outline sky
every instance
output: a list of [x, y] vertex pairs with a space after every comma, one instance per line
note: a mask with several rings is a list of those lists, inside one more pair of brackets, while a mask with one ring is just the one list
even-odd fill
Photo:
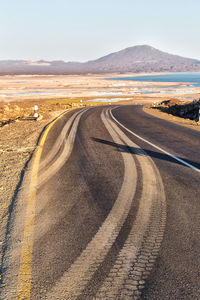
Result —
[[113, 52], [118, 51], [131, 46], [147, 44], [166, 52], [183, 56], [200, 59], [200, 0], [105, 0], [0, 0], [0, 60], [11, 59], [42, 60], [86, 61], [96, 59]]

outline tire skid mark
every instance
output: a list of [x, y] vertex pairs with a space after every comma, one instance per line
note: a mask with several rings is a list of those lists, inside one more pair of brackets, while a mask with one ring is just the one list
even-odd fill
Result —
[[[12, 228], [13, 227], [9, 240], [9, 247], [4, 259], [4, 263], [6, 266], [6, 271], [4, 275], [4, 280], [1, 292], [1, 299], [31, 299], [32, 257], [34, 242], [34, 230], [35, 210], [38, 176], [40, 165], [40, 160], [43, 148], [47, 136], [52, 126], [64, 115], [61, 115], [51, 123], [44, 132], [33, 157], [33, 159], [31, 171], [26, 173], [24, 180], [28, 187], [28, 191], [26, 191], [25, 185], [20, 193], [16, 209], [18, 213], [14, 216]], [[78, 117], [76, 113], [75, 117], [75, 121], [70, 131], [69, 136], [65, 142], [70, 144], [67, 156], [61, 158], [67, 160], [73, 148], [74, 139], [81, 116], [87, 110], [82, 110]], [[71, 125], [73, 121], [74, 118], [71, 118]], [[23, 214], [20, 212], [23, 208]], [[61, 162], [58, 166], [61, 167]]]
[[105, 258], [98, 269], [94, 274], [90, 281], [89, 281], [82, 294], [76, 300], [91, 299], [95, 299], [94, 295], [95, 295], [102, 285], [102, 284], [106, 279], [110, 271], [116, 260], [118, 255], [125, 243], [128, 237], [131, 230], [138, 211], [139, 201], [141, 197], [142, 193], [142, 179], [142, 175], [139, 163], [136, 158], [135, 160], [138, 177], [135, 195], [134, 200], [132, 203], [131, 208], [127, 217], [116, 239]]
[[45, 158], [45, 159], [40, 162], [40, 171], [42, 171], [48, 164], [52, 162], [56, 155], [59, 151], [63, 143], [66, 138], [66, 135], [69, 130], [70, 127], [77, 115], [81, 113], [81, 111], [77, 111], [79, 112], [74, 113], [67, 122], [63, 128], [61, 132], [53, 146], [53, 147], [46, 157]]
[[108, 276], [97, 293], [95, 299], [137, 299], [141, 296], [141, 291], [144, 287], [145, 281], [149, 275], [159, 251], [160, 245], [162, 241], [164, 232], [166, 217], [166, 205], [164, 189], [161, 177], [157, 168], [151, 158], [122, 132], [121, 138], [125, 143], [131, 147], [137, 147], [136, 156], [140, 164], [143, 176], [143, 190], [137, 215], [131, 231], [112, 268]]
[[[46, 296], [46, 299], [56, 299], [58, 294], [60, 299], [75, 299], [80, 296], [90, 280], [101, 264], [112, 246], [122, 227], [131, 207], [135, 193], [137, 181], [137, 173], [135, 163], [132, 155], [129, 153], [121, 152], [124, 162], [124, 179], [119, 193], [114, 205], [106, 219], [94, 237], [90, 242], [86, 248], [71, 266], [68, 271], [65, 272], [63, 276]], [[116, 143], [121, 143], [122, 141], [105, 116], [104, 110], [101, 115], [102, 120], [106, 128]]]
[[[31, 288], [32, 266], [32, 257], [34, 238], [34, 226], [35, 212], [36, 194], [38, 186], [38, 181], [42, 184], [57, 172], [67, 160], [71, 154], [73, 147], [76, 134], [80, 119], [83, 114], [87, 110], [83, 110], [79, 115], [75, 114], [75, 120], [72, 126], [68, 137], [65, 141], [65, 146], [62, 153], [58, 158], [51, 166], [50, 173], [48, 168], [45, 173], [38, 177], [39, 165], [43, 147], [39, 147], [34, 163], [31, 179], [29, 190], [30, 190], [28, 200], [26, 212], [26, 219], [24, 229], [24, 236], [22, 246], [22, 250], [20, 260], [20, 266], [18, 276], [18, 284], [17, 299], [31, 299]], [[41, 146], [43, 146], [47, 135], [48, 131], [47, 132], [42, 139], [42, 143]], [[70, 121], [69, 126], [73, 121], [73, 117]]]
[[[58, 139], [58, 145], [61, 147], [63, 143], [64, 143], [62, 152], [60, 154], [56, 160], [49, 165], [47, 169], [42, 172], [41, 173], [38, 178], [38, 182], [37, 187], [38, 188], [41, 186], [55, 174], [65, 163], [68, 159], [71, 154], [73, 147], [79, 123], [81, 116], [89, 109], [86, 109], [75, 115], [75, 118], [71, 117], [69, 121], [71, 122], [67, 123], [62, 132], [61, 132], [63, 140], [62, 139], [60, 143], [60, 139]], [[68, 130], [71, 125], [74, 120], [74, 122], [67, 138], [65, 138], [66, 129]], [[59, 150], [57, 151], [53, 149], [53, 154], [50, 154], [50, 158], [52, 159], [52, 155], [56, 152], [56, 154]]]

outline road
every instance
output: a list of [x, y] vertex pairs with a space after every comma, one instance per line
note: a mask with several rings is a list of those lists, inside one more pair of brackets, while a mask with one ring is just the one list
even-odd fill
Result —
[[199, 132], [146, 114], [140, 106], [108, 106], [78, 109], [64, 114], [45, 130], [27, 170], [8, 224], [7, 237], [2, 264], [3, 273], [0, 299], [156, 299], [200, 299], [200, 213], [200, 160], [199, 153], [200, 141]]

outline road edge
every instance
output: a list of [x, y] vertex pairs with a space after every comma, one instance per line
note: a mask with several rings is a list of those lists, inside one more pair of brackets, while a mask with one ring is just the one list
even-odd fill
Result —
[[1, 248], [0, 253], [0, 285], [1, 289], [3, 287], [4, 271], [4, 261], [8, 246], [10, 235], [12, 225], [12, 221], [17, 200], [20, 192], [22, 188], [23, 182], [25, 178], [26, 173], [29, 172], [29, 168], [32, 168], [33, 162], [33, 160], [36, 155], [38, 147], [40, 147], [40, 142], [46, 131], [52, 123], [54, 123], [64, 115], [75, 109], [76, 108], [72, 108], [65, 110], [62, 112], [59, 111], [57, 116], [56, 117], [54, 116], [48, 119], [46, 124], [43, 127], [38, 134], [37, 140], [33, 150], [32, 152], [24, 164], [24, 165], [20, 172], [20, 177], [17, 184], [10, 202], [8, 209], [8, 216], [6, 221], [5, 222], [5, 228], [3, 231]]
[[[194, 123], [193, 123], [194, 121], [188, 119], [184, 119], [176, 116], [159, 111], [156, 109], [154, 110], [144, 105], [142, 108], [143, 112], [144, 112], [150, 115], [159, 119], [167, 121], [175, 124], [178, 125], [191, 129], [196, 131], [200, 131], [200, 122]], [[190, 124], [187, 122], [191, 122]]]

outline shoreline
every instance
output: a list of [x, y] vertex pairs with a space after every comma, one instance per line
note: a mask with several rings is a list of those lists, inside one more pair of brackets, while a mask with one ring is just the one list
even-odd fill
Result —
[[[165, 82], [145, 81], [123, 80], [124, 77], [130, 77], [167, 74], [170, 73], [131, 73], [121, 74], [111, 73], [113, 74], [83, 75], [13, 75], [0, 77], [0, 103], [23, 102], [38, 101], [42, 102], [55, 101], [59, 102], [65, 100], [70, 102], [83, 100], [85, 102], [90, 101], [101, 102], [105, 101], [106, 102], [129, 100], [134, 101], [135, 98], [145, 98], [150, 102], [159, 101], [169, 98], [177, 97], [182, 99], [200, 97], [200, 87], [188, 87], [186, 82]], [[121, 81], [114, 78], [122, 77]], [[112, 77], [114, 79], [108, 79]]]

